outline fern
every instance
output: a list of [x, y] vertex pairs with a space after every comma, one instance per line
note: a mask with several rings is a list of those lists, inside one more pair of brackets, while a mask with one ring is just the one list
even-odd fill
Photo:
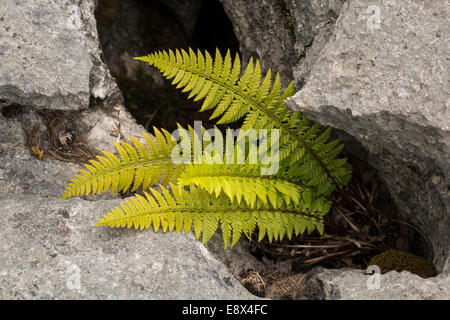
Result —
[[62, 196], [63, 199], [75, 196], [104, 193], [110, 190], [111, 193], [118, 191], [126, 192], [131, 186], [131, 191], [135, 191], [140, 187], [145, 190], [150, 186], [155, 184], [162, 175], [163, 177], [161, 184], [166, 185], [171, 181], [175, 181], [180, 172], [181, 166], [173, 163], [171, 157], [172, 148], [177, 144], [168, 131], [154, 128], [155, 140], [144, 132], [147, 146], [134, 137], [130, 137], [133, 146], [123, 141], [114, 144], [120, 156], [120, 159], [113, 154], [107, 151], [103, 151], [104, 156], [97, 156], [97, 160], [89, 160], [90, 164], [85, 164], [85, 169], [81, 169], [79, 173], [68, 184]]
[[156, 52], [136, 59], [144, 61], [159, 69], [164, 77], [168, 79], [173, 79], [172, 84], [190, 93], [188, 98], [192, 98], [196, 101], [203, 99], [201, 111], [213, 109], [212, 119], [221, 117], [216, 123], [229, 123], [244, 118], [243, 130], [250, 129], [272, 129], [277, 127], [280, 131], [280, 156], [286, 166], [295, 164], [299, 165], [298, 174], [306, 185], [315, 187], [318, 193], [328, 195], [336, 188], [347, 184], [352, 172], [346, 165], [346, 159], [336, 158], [343, 146], [338, 144], [337, 140], [327, 143], [332, 129], [329, 129], [322, 133], [320, 125], [312, 123], [301, 113], [292, 113], [284, 103], [285, 99], [293, 95], [293, 81], [283, 93], [278, 73], [272, 85], [270, 68], [263, 80], [259, 60], [255, 64], [251, 58], [241, 77], [241, 64], [238, 54], [232, 62], [230, 52], [223, 58], [217, 49], [214, 61], [207, 50], [204, 55], [199, 50], [196, 55], [191, 48], [188, 53], [184, 50]]
[[[203, 242], [207, 242], [221, 224], [225, 247], [231, 242], [232, 247], [244, 233], [248, 238], [258, 228], [260, 241], [267, 235], [270, 241], [316, 230], [323, 235], [323, 217], [330, 211], [331, 203], [328, 197], [334, 190], [347, 184], [352, 172], [345, 158], [337, 158], [342, 148], [338, 140], [329, 142], [331, 128], [324, 130], [316, 123], [311, 123], [302, 113], [291, 113], [283, 101], [294, 93], [292, 83], [282, 92], [278, 73], [273, 84], [270, 68], [263, 79], [259, 62], [251, 59], [242, 74], [239, 55], [232, 61], [229, 51], [223, 59], [218, 50], [214, 60], [208, 52], [203, 55], [199, 50], [196, 55], [190, 48], [188, 53], [183, 50], [157, 52], [144, 57], [136, 58], [156, 67], [175, 85], [197, 101], [203, 99], [201, 111], [213, 109], [212, 118], [219, 118], [218, 123], [229, 123], [243, 119], [243, 130], [280, 129], [279, 149], [280, 153], [279, 171], [273, 175], [261, 175], [262, 159], [254, 165], [247, 157], [243, 164], [227, 164], [224, 158], [216, 164], [218, 153], [206, 154], [192, 164], [174, 163], [171, 156], [175, 154], [187, 156], [187, 151], [175, 149], [177, 143], [171, 134], [164, 130], [154, 129], [155, 141], [148, 135], [144, 133], [148, 146], [131, 136], [132, 145], [124, 142], [114, 144], [121, 159], [111, 153], [103, 151], [104, 156], [97, 156], [97, 160], [92, 160], [69, 183], [62, 197], [66, 198], [83, 194], [135, 190], [142, 187], [145, 196], [136, 195], [113, 209], [97, 222], [96, 226], [125, 227], [143, 229], [153, 226], [154, 230], [189, 232], [193, 228], [196, 238], [202, 237]], [[191, 137], [189, 155], [192, 159], [193, 146], [202, 142], [190, 126], [187, 131], [179, 126], [179, 135]], [[151, 188], [162, 176], [161, 191]], [[206, 130], [202, 127], [202, 134], [207, 135]], [[234, 149], [234, 158], [238, 152]]]
[[329, 201], [317, 195], [314, 190], [297, 182], [276, 175], [260, 176], [260, 165], [250, 164], [204, 164], [202, 165], [187, 165], [177, 180], [180, 186], [186, 186], [193, 184], [202, 188], [210, 193], [219, 196], [223, 191], [232, 201], [235, 200], [240, 204], [243, 199], [248, 206], [254, 209], [257, 199], [265, 205], [270, 205], [274, 207], [280, 206], [280, 199], [286, 205], [294, 204], [301, 207], [307, 213], [310, 208], [315, 206], [314, 201]]
[[96, 226], [125, 227], [143, 230], [152, 226], [156, 232], [161, 228], [165, 232], [174, 230], [179, 233], [183, 229], [186, 234], [193, 228], [197, 240], [202, 234], [202, 240], [205, 244], [215, 232], [220, 222], [225, 248], [227, 247], [231, 238], [231, 246], [234, 246], [243, 234], [249, 238], [257, 226], [259, 233], [259, 240], [263, 239], [267, 234], [269, 241], [282, 240], [286, 234], [289, 239], [293, 236], [307, 231], [309, 233], [316, 229], [323, 234], [323, 214], [312, 211], [305, 213], [299, 208], [293, 205], [287, 206], [282, 209], [269, 207], [258, 201], [254, 208], [232, 201], [226, 196], [222, 194], [217, 197], [194, 186], [188, 191], [179, 186], [170, 184], [173, 195], [165, 187], [161, 187], [161, 192], [151, 188], [148, 192], [144, 192], [145, 197], [138, 195], [127, 200], [123, 204], [114, 208], [97, 222]]

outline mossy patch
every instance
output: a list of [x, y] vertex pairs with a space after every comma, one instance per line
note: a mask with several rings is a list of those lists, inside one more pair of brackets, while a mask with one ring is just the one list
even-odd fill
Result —
[[382, 274], [386, 273], [393, 270], [399, 272], [404, 271], [408, 271], [412, 273], [416, 274], [424, 278], [432, 277], [436, 275], [436, 271], [434, 266], [432, 262], [416, 255], [402, 251], [398, 250], [391, 249], [383, 252], [375, 256], [370, 260], [369, 265], [375, 265], [379, 267]]

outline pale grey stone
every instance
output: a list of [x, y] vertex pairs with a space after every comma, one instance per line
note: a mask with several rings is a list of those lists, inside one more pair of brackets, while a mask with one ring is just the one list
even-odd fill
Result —
[[369, 275], [363, 270], [356, 270], [352, 269], [344, 270], [334, 270], [317, 267], [311, 271], [306, 276], [302, 283], [301, 287], [295, 294], [295, 299], [346, 300], [424, 300], [449, 299], [450, 295], [450, 275], [444, 274], [431, 278], [424, 279], [407, 271], [400, 272], [392, 271], [382, 275], [380, 274]]
[[80, 115], [80, 123], [88, 128], [86, 131], [85, 138], [86, 144], [93, 149], [100, 151], [106, 150], [113, 153], [116, 153], [116, 149], [113, 144], [114, 141], [118, 143], [123, 140], [131, 144], [130, 135], [138, 139], [145, 144], [145, 139], [143, 133], [146, 129], [141, 125], [137, 124], [135, 120], [123, 105], [117, 105], [110, 110], [106, 111], [102, 109], [88, 110], [83, 111]]
[[[142, 127], [137, 125], [121, 104], [121, 95], [102, 60], [94, 16], [94, 0], [36, 0], [5, 0], [0, 3], [0, 106], [17, 103], [26, 110], [16, 117], [0, 118], [0, 205], [2, 209], [0, 236], [0, 299], [254, 299], [232, 276], [254, 266], [262, 268], [261, 263], [249, 255], [245, 242], [225, 252], [218, 234], [206, 248], [191, 235], [92, 227], [96, 221], [121, 200], [98, 198], [60, 200], [60, 196], [67, 182], [81, 166], [49, 159], [39, 160], [31, 156], [23, 137], [22, 126], [36, 126], [42, 134], [46, 128], [32, 107], [60, 110], [83, 110], [93, 101], [108, 108], [94, 107], [81, 113], [76, 125], [91, 148], [114, 151], [111, 142], [127, 139], [130, 134], [142, 139]], [[407, 272], [391, 272], [382, 276], [380, 289], [367, 289], [369, 277], [359, 270], [327, 270], [319, 268], [310, 273], [298, 298], [333, 299], [448, 299], [449, 295], [449, 251], [449, 117], [448, 70], [449, 48], [448, 1], [407, 1], [391, 0], [369, 4], [363, 0], [335, 1], [303, 0], [259, 1], [221, 0], [234, 26], [245, 60], [251, 55], [260, 58], [264, 69], [279, 71], [285, 84], [294, 76], [299, 93], [288, 102], [294, 110], [301, 110], [315, 120], [344, 130], [343, 139], [354, 136], [347, 147], [376, 167], [405, 218], [421, 229], [431, 239], [436, 264], [442, 273], [435, 278], [423, 279]], [[122, 132], [117, 136], [111, 135], [120, 123]], [[380, 9], [380, 26], [375, 18], [377, 5]]]
[[[66, 185], [82, 165], [54, 160], [46, 157], [40, 160], [33, 156], [26, 144], [24, 130], [36, 129], [35, 136], [45, 136], [47, 128], [36, 109], [52, 109], [70, 114], [72, 132], [94, 151], [106, 150], [115, 151], [111, 142], [129, 141], [129, 134], [141, 139], [144, 128], [138, 125], [121, 103], [121, 95], [100, 58], [101, 52], [98, 41], [94, 16], [94, 1], [26, 0], [8, 0], [0, 2], [0, 34], [2, 41], [0, 49], [0, 204], [3, 213], [0, 222], [4, 227], [0, 229], [0, 299], [255, 299], [211, 253], [191, 234], [165, 233], [148, 230], [142, 232], [128, 229], [93, 228], [95, 222], [120, 202], [117, 194], [76, 198], [65, 200], [59, 199]], [[64, 117], [59, 120], [69, 125]]]
[[324, 125], [331, 125], [355, 138], [362, 148], [356, 149], [356, 144], [348, 143], [347, 147], [375, 167], [388, 188], [402, 216], [420, 229], [429, 238], [433, 245], [434, 260], [441, 270], [450, 246], [450, 193], [450, 159], [449, 154], [450, 146], [449, 39], [445, 35], [450, 32], [449, 18], [449, 1], [403, 1], [397, 0], [377, 1], [369, 5], [366, 1], [352, 0], [343, 5], [332, 37], [320, 53], [314, 64], [303, 88], [287, 101], [293, 110], [300, 111]]
[[[40, 160], [32, 155], [25, 141], [25, 134], [24, 129], [29, 130], [34, 127], [38, 128], [36, 135], [46, 136], [46, 128], [41, 118], [32, 107], [20, 107], [20, 114], [14, 117], [6, 118], [0, 115], [0, 164], [0, 192], [5, 192], [13, 194], [34, 194], [45, 197], [52, 196], [60, 197], [66, 185], [82, 166], [78, 164], [69, 165], [65, 162]], [[112, 142], [124, 140], [130, 143], [129, 135], [133, 136], [145, 143], [143, 135], [144, 128], [137, 124], [125, 108], [119, 105], [110, 114], [101, 109], [87, 110], [81, 113], [73, 125], [77, 129], [74, 134], [80, 134], [85, 145], [97, 153], [103, 150], [118, 154]], [[120, 132], [116, 135], [116, 129], [120, 122]], [[45, 153], [45, 147], [41, 147]], [[106, 194], [102, 198], [110, 196]]]
[[90, 0], [71, 1], [55, 0], [50, 1], [38, 0], [5, 0], [0, 2], [0, 100], [5, 100], [23, 105], [31, 105], [38, 108], [65, 110], [78, 110], [88, 108], [90, 97], [104, 99], [118, 94], [117, 87], [111, 78], [107, 69], [100, 59], [100, 51], [93, 12], [95, 4]]

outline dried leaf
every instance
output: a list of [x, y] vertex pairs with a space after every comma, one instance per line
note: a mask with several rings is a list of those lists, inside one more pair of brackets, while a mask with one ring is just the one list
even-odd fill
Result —
[[67, 146], [67, 142], [70, 141], [72, 141], [72, 134], [69, 132], [60, 132], [58, 136], [60, 142], [63, 146]]
[[40, 161], [43, 157], [44, 151], [39, 149], [39, 148], [33, 146], [32, 148], [31, 146], [31, 150], [34, 154], [38, 156], [38, 157]]

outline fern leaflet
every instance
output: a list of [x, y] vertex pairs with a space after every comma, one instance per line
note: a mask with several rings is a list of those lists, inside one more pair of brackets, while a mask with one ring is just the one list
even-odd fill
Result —
[[323, 234], [323, 215], [322, 210], [312, 211], [305, 213], [298, 207], [294, 205], [286, 206], [282, 209], [273, 208], [258, 201], [254, 209], [242, 203], [231, 201], [225, 194], [217, 197], [191, 185], [188, 191], [179, 186], [170, 184], [173, 193], [173, 197], [166, 187], [161, 187], [161, 192], [151, 188], [143, 196], [137, 195], [128, 199], [119, 206], [115, 207], [97, 222], [96, 226], [125, 227], [144, 230], [152, 226], [156, 232], [161, 228], [165, 232], [175, 230], [179, 233], [183, 229], [187, 234], [192, 228], [197, 239], [202, 235], [202, 240], [205, 244], [215, 232], [219, 224], [221, 225], [225, 247], [226, 248], [231, 240], [231, 247], [235, 244], [243, 234], [249, 238], [257, 226], [260, 240], [267, 234], [269, 241], [283, 239], [285, 235], [290, 238], [306, 231], [310, 233], [317, 229], [319, 233]]
[[[183, 186], [187, 186], [193, 184], [202, 188], [215, 196], [219, 196], [222, 192], [228, 196], [232, 201], [236, 200], [239, 205], [243, 199], [249, 207], [254, 208], [256, 204], [257, 200], [267, 206], [278, 207], [293, 204], [306, 212], [315, 207], [315, 201], [328, 202], [330, 201], [318, 196], [312, 188], [280, 176], [274, 175], [260, 176], [260, 170], [261, 166], [257, 164], [249, 164], [215, 164], [187, 165], [178, 178], [178, 185]], [[324, 209], [328, 212], [330, 205], [327, 205]]]
[[171, 181], [175, 181], [181, 170], [181, 165], [177, 165], [172, 162], [171, 155], [172, 148], [177, 144], [168, 131], [164, 130], [161, 131], [154, 127], [155, 140], [150, 136], [144, 132], [147, 146], [134, 137], [130, 137], [133, 146], [123, 141], [114, 144], [120, 156], [120, 159], [113, 154], [107, 151], [103, 151], [104, 156], [97, 156], [97, 160], [89, 160], [90, 164], [86, 164], [84, 169], [80, 169], [80, 173], [76, 175], [68, 184], [62, 196], [63, 199], [75, 196], [104, 193], [110, 190], [111, 193], [118, 191], [127, 191], [131, 186], [131, 191], [135, 191], [140, 187], [145, 190], [150, 186], [155, 184], [162, 175], [162, 185], [166, 185]]

